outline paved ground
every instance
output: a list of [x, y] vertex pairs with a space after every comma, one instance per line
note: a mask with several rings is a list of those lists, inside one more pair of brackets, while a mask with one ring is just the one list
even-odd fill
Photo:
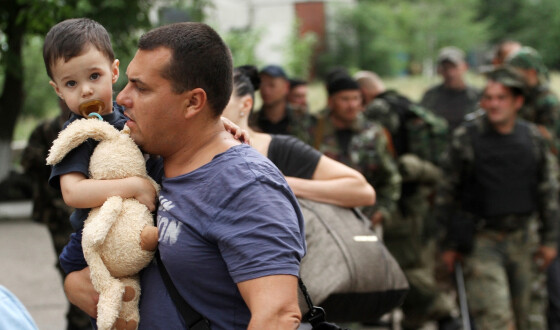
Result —
[[31, 202], [17, 202], [13, 203], [0, 203], [0, 284], [4, 286], [17, 296], [29, 311], [40, 330], [61, 330], [66, 328], [65, 314], [68, 304], [63, 292], [62, 281], [55, 267], [56, 257], [49, 234], [45, 226], [30, 221], [31, 207]]

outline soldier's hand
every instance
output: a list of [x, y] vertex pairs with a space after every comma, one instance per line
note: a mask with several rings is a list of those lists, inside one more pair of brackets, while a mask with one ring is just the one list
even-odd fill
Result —
[[449, 273], [453, 273], [454, 271], [454, 266], [456, 261], [462, 261], [462, 254], [456, 251], [452, 250], [445, 250], [441, 255], [442, 262], [443, 262], [446, 268]]
[[96, 318], [97, 316], [97, 304], [100, 296], [94, 288], [90, 278], [90, 274], [89, 267], [87, 267], [82, 270], [72, 272], [66, 276], [64, 283], [64, 290], [67, 297], [70, 302], [82, 310], [91, 317]]
[[552, 261], [553, 261], [557, 254], [557, 249], [542, 245], [544, 246], [540, 246], [534, 256], [534, 259], [538, 266], [540, 271], [542, 271], [546, 270]]

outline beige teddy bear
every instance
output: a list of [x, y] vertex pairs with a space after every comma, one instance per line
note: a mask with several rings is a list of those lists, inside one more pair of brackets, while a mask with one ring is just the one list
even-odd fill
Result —
[[[82, 243], [85, 258], [90, 268], [91, 278], [94, 287], [99, 293], [97, 325], [100, 330], [111, 329], [114, 325], [118, 328], [134, 329], [138, 327], [139, 317], [138, 304], [140, 293], [140, 285], [137, 273], [151, 262], [154, 252], [141, 250], [141, 232], [148, 226], [153, 226], [153, 218], [147, 207], [133, 198], [124, 199], [118, 196], [109, 197], [102, 206], [91, 210], [84, 224]], [[159, 187], [147, 174], [143, 155], [128, 133], [128, 126], [121, 132], [106, 122], [95, 119], [81, 119], [75, 121], [60, 133], [50, 150], [46, 163], [53, 165], [61, 161], [66, 154], [90, 138], [99, 141], [90, 159], [89, 170], [89, 177], [96, 180], [115, 179], [137, 176], [150, 179], [157, 191]], [[128, 301], [123, 301], [124, 287], [133, 287], [135, 297]], [[158, 242], [150, 242], [154, 247]]]

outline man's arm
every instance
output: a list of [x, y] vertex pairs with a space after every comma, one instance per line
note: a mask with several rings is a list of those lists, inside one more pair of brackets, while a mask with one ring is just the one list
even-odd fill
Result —
[[63, 197], [66, 204], [72, 207], [79, 208], [89, 208], [101, 206], [106, 201], [108, 197], [115, 196], [120, 196], [123, 198], [135, 198], [141, 203], [147, 206], [150, 211], [155, 211], [155, 203], [156, 191], [152, 183], [147, 179], [139, 177], [130, 177], [122, 179], [104, 180], [87, 179], [82, 173], [76, 172], [72, 172], [60, 176], [60, 184]]
[[97, 318], [97, 304], [99, 299], [99, 295], [93, 286], [90, 276], [89, 266], [81, 270], [69, 273], [66, 277], [64, 283], [64, 290], [69, 302], [76, 306], [93, 318]]
[[301, 314], [298, 303], [298, 280], [296, 276], [288, 275], [273, 275], [258, 278], [238, 283], [238, 287], [244, 300], [251, 312], [251, 318], [248, 329], [297, 329], [301, 321]]

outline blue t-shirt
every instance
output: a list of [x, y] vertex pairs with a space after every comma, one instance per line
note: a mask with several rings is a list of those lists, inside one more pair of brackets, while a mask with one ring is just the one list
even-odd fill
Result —
[[[181, 296], [195, 309], [210, 320], [212, 329], [246, 329], [250, 318], [250, 312], [239, 292], [236, 283], [265, 276], [285, 274], [298, 276], [300, 261], [305, 252], [303, 220], [297, 201], [281, 173], [271, 162], [248, 145], [236, 146], [217, 156], [209, 163], [192, 172], [173, 178], [164, 178], [159, 198], [160, 204], [158, 211], [159, 249], [162, 260]], [[152, 263], [142, 272], [142, 292], [140, 304], [140, 329], [177, 329], [185, 327], [162, 281], [156, 264]]]
[[[89, 177], [89, 164], [91, 156], [98, 142], [92, 139], [89, 139], [68, 153], [60, 162], [52, 167], [49, 183], [54, 188], [60, 189], [60, 176], [66, 174], [73, 172], [77, 172], [82, 173], [85, 177]], [[113, 101], [113, 111], [109, 114], [102, 116], [103, 120], [107, 122], [119, 130], [123, 128], [128, 119], [124, 115], [124, 108]], [[75, 209], [70, 218], [70, 223], [75, 230], [81, 230], [86, 219], [90, 209]], [[67, 127], [71, 123], [76, 120], [85, 118], [76, 114], [72, 114], [69, 120], [64, 124], [63, 129]]]

